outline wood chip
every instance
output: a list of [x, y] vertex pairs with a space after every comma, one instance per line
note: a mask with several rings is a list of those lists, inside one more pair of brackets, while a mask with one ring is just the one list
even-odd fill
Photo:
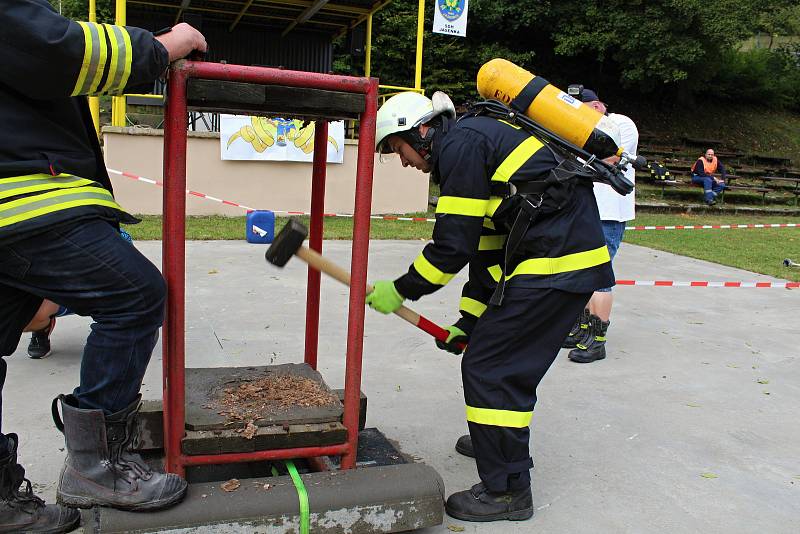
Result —
[[225, 482], [220, 485], [221, 489], [227, 492], [232, 492], [238, 489], [241, 485], [240, 481], [234, 478], [229, 480]]
[[315, 407], [332, 405], [340, 402], [337, 396], [327, 389], [323, 384], [310, 378], [284, 374], [270, 373], [260, 378], [239, 382], [235, 386], [224, 388], [217, 396], [214, 408], [218, 414], [227, 417], [227, 425], [243, 425], [238, 431], [251, 440], [257, 430], [256, 422], [267, 412], [279, 411], [294, 407]]

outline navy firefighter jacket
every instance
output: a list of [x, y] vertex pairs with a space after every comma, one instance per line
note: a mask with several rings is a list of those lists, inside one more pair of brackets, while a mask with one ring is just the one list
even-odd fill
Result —
[[3, 0], [0, 10], [0, 242], [10, 242], [68, 221], [99, 217], [115, 222], [136, 221], [116, 204], [85, 95], [122, 94], [137, 86], [149, 85], [163, 73], [168, 64], [168, 53], [149, 31], [137, 28], [68, 20], [57, 13], [46, 0]]
[[506, 230], [494, 216], [503, 198], [491, 195], [497, 182], [521, 183], [544, 179], [558, 163], [550, 149], [516, 125], [486, 116], [473, 116], [449, 123], [446, 133], [436, 132], [432, 145], [433, 161], [440, 176], [441, 194], [437, 207], [432, 243], [427, 244], [406, 273], [394, 281], [398, 292], [407, 298], [415, 300], [444, 286], [468, 263], [469, 279], [463, 288], [460, 309], [462, 318], [457, 324], [468, 333], [485, 309], [499, 280], [504, 272], [507, 287], [552, 288], [571, 292], [588, 293], [600, 288], [613, 286], [614, 278], [591, 182], [585, 179], [578, 179], [573, 192], [561, 210], [543, 212], [528, 230], [509, 266], [503, 265]]

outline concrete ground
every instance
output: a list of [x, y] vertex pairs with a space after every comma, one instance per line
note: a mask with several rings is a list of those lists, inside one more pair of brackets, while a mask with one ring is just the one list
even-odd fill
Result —
[[[619, 287], [609, 336], [607, 360], [589, 365], [573, 364], [563, 350], [540, 386], [532, 435], [536, 516], [522, 523], [470, 524], [446, 518], [443, 526], [423, 531], [430, 534], [454, 531], [489, 533], [696, 533], [800, 533], [800, 363], [798, 347], [799, 291], [761, 289]], [[241, 242], [190, 242], [187, 246], [187, 361], [194, 367], [301, 362], [302, 358], [306, 268], [295, 259], [282, 271], [265, 264], [262, 247]], [[478, 482], [473, 461], [455, 454], [452, 444], [466, 430], [458, 357], [436, 350], [432, 340], [396, 317], [384, 317], [368, 309], [364, 353], [363, 389], [369, 397], [368, 426], [377, 426], [408, 453], [434, 466], [442, 474], [449, 494]], [[38, 489], [51, 503], [64, 453], [62, 438], [50, 422], [49, 400], [77, 384], [81, 348], [88, 331], [88, 319], [71, 317], [60, 320], [54, 335], [52, 356], [37, 362], [26, 357], [27, 336], [10, 361], [4, 396], [4, 430], [21, 434], [21, 461]], [[618, 278], [693, 280], [771, 280], [765, 276], [625, 244], [616, 260]], [[347, 289], [324, 278], [319, 366], [331, 387], [343, 386]], [[370, 280], [397, 276], [410, 263], [425, 243], [382, 241], [371, 245]], [[444, 325], [455, 319], [462, 276], [440, 292], [410, 306]], [[157, 348], [142, 390], [146, 398], [160, 398], [161, 347]], [[349, 242], [325, 242], [325, 252], [333, 261], [349, 266]], [[138, 242], [137, 247], [160, 265], [160, 242]]]

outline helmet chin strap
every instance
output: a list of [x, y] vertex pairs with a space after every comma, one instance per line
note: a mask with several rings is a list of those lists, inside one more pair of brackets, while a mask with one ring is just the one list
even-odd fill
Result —
[[432, 158], [431, 147], [434, 136], [436, 132], [443, 124], [441, 117], [436, 117], [427, 124], [428, 128], [425, 135], [422, 135], [419, 127], [416, 127], [398, 134], [402, 138], [427, 162]]

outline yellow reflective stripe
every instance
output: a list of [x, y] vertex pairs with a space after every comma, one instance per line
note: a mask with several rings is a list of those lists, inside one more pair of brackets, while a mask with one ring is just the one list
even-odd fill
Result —
[[504, 120], [500, 119], [498, 119], [498, 121], [511, 127], [520, 131], [521, 127], [513, 124]]
[[[6, 189], [0, 187], [0, 199], [8, 198], [14, 196], [40, 191], [44, 191], [56, 189], [63, 189], [80, 187], [94, 183], [96, 183], [92, 180], [74, 177], [61, 178], [49, 177], [46, 179], [41, 179], [35, 180], [36, 184]], [[0, 185], [3, 185], [2, 180], [0, 180]]]
[[92, 38], [91, 31], [89, 27], [89, 23], [83, 22], [78, 22], [82, 29], [84, 34], [85, 43], [84, 48], [84, 55], [79, 74], [71, 96], [75, 96], [80, 95], [89, 70], [92, 63]]
[[515, 428], [524, 428], [529, 426], [534, 411], [528, 411], [524, 412], [520, 411], [502, 410], [483, 408], [478, 408], [466, 405], [466, 415], [467, 421], [479, 424]]
[[97, 205], [104, 206], [122, 211], [125, 211], [115, 201], [111, 201], [98, 199], [80, 199], [44, 207], [39, 209], [30, 211], [10, 218], [0, 218], [0, 227], [4, 227], [13, 224], [58, 211], [60, 211], [75, 207], [84, 206]]
[[478, 251], [487, 250], [499, 250], [503, 249], [507, 235], [489, 235], [487, 236], [481, 236]]
[[111, 88], [113, 81], [117, 78], [117, 74], [120, 56], [124, 54], [124, 44], [118, 40], [114, 26], [107, 24], [103, 24], [103, 26], [109, 39], [110, 57], [110, 62], [107, 76], [105, 84], [97, 93], [105, 93]]
[[[96, 205], [104, 206], [123, 211], [121, 207], [115, 202], [110, 192], [102, 187], [83, 187], [81, 188], [58, 190], [5, 203], [0, 204], [0, 227], [7, 226], [46, 214], [79, 206]], [[37, 203], [40, 207], [34, 207]]]
[[486, 215], [490, 217], [493, 216], [500, 204], [504, 199], [499, 197], [490, 197], [487, 206], [486, 211]]
[[[493, 221], [489, 218], [485, 216], [483, 223], [483, 227], [489, 229], [496, 230], [496, 228]], [[496, 211], [496, 206], [495, 209]]]
[[515, 148], [503, 161], [498, 167], [491, 179], [493, 181], [507, 182], [516, 171], [544, 145], [539, 140], [534, 137], [528, 137]]
[[55, 178], [71, 177], [73, 175], [62, 173], [58, 175], [54, 176], [49, 174], [43, 173], [39, 173], [35, 174], [12, 177], [4, 178], [0, 178], [0, 184], [26, 182], [44, 179]]
[[100, 82], [103, 76], [107, 58], [107, 51], [105, 29], [102, 25], [96, 23], [95, 28], [98, 34], [99, 54], [97, 65], [94, 76], [87, 91], [88, 94], [93, 94], [97, 93]]
[[445, 273], [430, 263], [421, 253], [414, 262], [413, 265], [417, 272], [427, 281], [432, 284], [439, 285], [445, 285], [456, 275], [454, 274]]
[[127, 84], [131, 71], [133, 54], [130, 36], [127, 30], [124, 26], [116, 26], [122, 33], [125, 53], [123, 65], [122, 66], [123, 70], [122, 79], [116, 89], [121, 93]]
[[436, 211], [437, 214], [448, 214], [470, 216], [477, 216], [482, 217], [486, 214], [487, 200], [461, 197], [448, 196], [444, 196], [439, 198]]
[[[550, 275], [590, 268], [609, 262], [610, 258], [607, 247], [604, 245], [595, 249], [553, 258], [533, 258], [522, 261], [506, 279], [510, 279], [518, 275], [528, 274], [535, 275]], [[503, 272], [498, 264], [489, 268], [489, 272], [495, 281], [499, 281]]]
[[459, 309], [468, 313], [476, 317], [480, 317], [485, 311], [487, 307], [487, 305], [475, 299], [467, 297], [462, 297], [460, 301], [460, 305]]

